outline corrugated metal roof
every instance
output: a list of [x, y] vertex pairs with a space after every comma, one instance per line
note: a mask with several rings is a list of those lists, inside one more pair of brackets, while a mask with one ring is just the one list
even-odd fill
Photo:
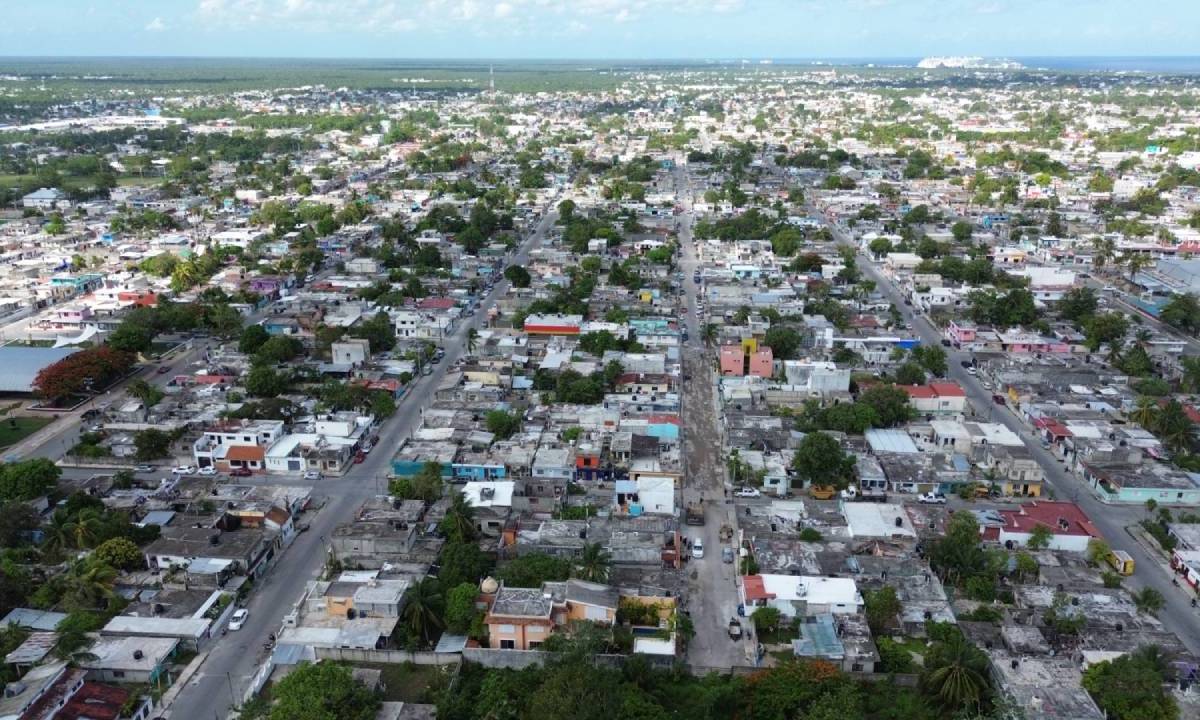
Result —
[[51, 348], [12, 346], [0, 347], [0, 367], [4, 367], [4, 372], [0, 374], [0, 392], [28, 393], [33, 391], [33, 381], [42, 369], [79, 351], [77, 347]]

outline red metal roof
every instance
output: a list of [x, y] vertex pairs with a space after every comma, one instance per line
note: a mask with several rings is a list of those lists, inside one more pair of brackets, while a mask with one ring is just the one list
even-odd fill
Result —
[[773, 593], [768, 593], [765, 589], [765, 584], [763, 578], [758, 575], [747, 575], [742, 577], [745, 597], [746, 601], [752, 601], [772, 599], [776, 597]]
[[929, 387], [940, 397], [965, 397], [966, 393], [961, 386], [954, 382], [930, 382]]
[[936, 397], [936, 394], [930, 386], [924, 385], [902, 385], [901, 388], [906, 391], [911, 399], [931, 399]]
[[1030, 532], [1038, 525], [1045, 525], [1058, 535], [1085, 535], [1090, 537], [1101, 538], [1101, 534], [1086, 514], [1076, 504], [1068, 502], [1037, 501], [1025, 505], [1017, 510], [1003, 510], [999, 512], [1005, 520], [1004, 529], [1008, 531], [1025, 533]]

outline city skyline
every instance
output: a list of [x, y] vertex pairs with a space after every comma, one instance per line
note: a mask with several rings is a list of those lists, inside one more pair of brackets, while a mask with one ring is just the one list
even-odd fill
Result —
[[1116, 0], [1053, 0], [1037, 3], [1026, 0], [859, 0], [786, 2], [782, 0], [585, 0], [565, 4], [554, 0], [181, 0], [163, 3], [134, 0], [116, 3], [59, 0], [10, 8], [9, 21], [0, 32], [4, 56], [166, 56], [463, 59], [569, 59], [904, 58], [931, 55], [977, 55], [991, 57], [1157, 57], [1193, 55], [1200, 44], [1200, 8], [1183, 0], [1159, 0], [1151, 15], [1143, 7]]

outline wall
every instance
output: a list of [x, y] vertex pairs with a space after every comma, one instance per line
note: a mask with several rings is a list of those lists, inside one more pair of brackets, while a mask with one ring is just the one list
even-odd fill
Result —
[[410, 662], [419, 665], [458, 665], [464, 657], [458, 653], [410, 652], [395, 650], [368, 650], [344, 648], [318, 648], [314, 648], [317, 658], [355, 663], [401, 664]]

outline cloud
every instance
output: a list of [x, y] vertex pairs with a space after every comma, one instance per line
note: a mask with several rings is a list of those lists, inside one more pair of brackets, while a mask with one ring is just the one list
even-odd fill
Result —
[[167, 24], [163, 21], [161, 17], [154, 17], [145, 27], [146, 32], [162, 32], [168, 29]]
[[382, 33], [415, 30], [489, 34], [506, 31], [515, 34], [538, 28], [557, 30], [567, 27], [628, 24], [652, 14], [659, 19], [669, 15], [738, 12], [746, 6], [747, 0], [301, 0], [196, 0], [193, 18], [206, 27], [229, 30], [245, 30], [262, 27], [310, 32], [359, 32]]

